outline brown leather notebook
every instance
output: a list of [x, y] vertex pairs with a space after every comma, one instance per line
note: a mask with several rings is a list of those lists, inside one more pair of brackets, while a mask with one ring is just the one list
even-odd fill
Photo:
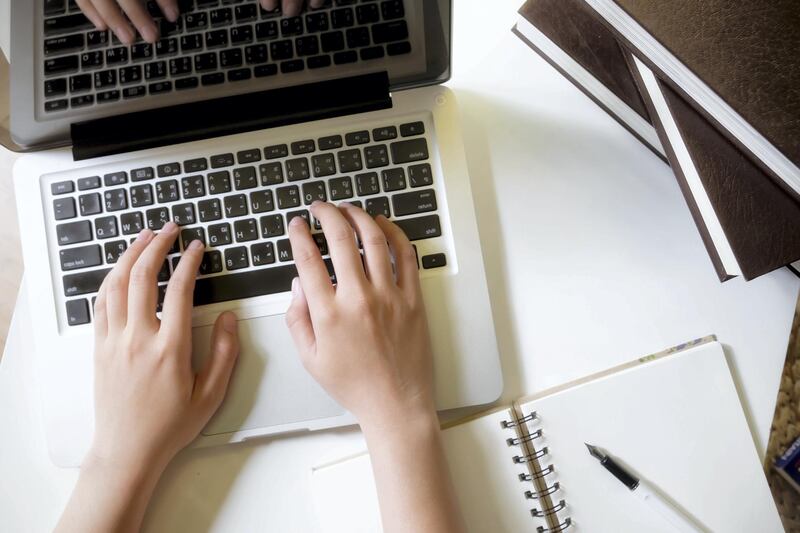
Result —
[[[800, 162], [800, 34], [800, 0], [583, 0], [601, 21], [654, 72], [710, 122], [769, 176], [800, 203], [797, 185]], [[672, 76], [658, 59], [653, 47], [634, 45], [636, 32], [629, 26], [611, 22], [616, 17], [608, 15], [617, 6], [677, 59], [676, 69], [686, 68], [709, 87], [716, 97], [699, 101], [688, 94], [682, 76]], [[786, 164], [779, 163], [756, 143], [743, 140], [736, 119], [723, 123], [713, 116], [711, 101], [723, 101], [768, 142], [778, 158], [785, 157]]]

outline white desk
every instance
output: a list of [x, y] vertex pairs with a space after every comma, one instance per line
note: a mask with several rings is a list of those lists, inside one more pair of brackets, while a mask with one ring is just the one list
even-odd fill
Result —
[[[673, 177], [667, 167], [509, 33], [519, 0], [485, 3], [457, 1], [453, 87], [457, 90], [462, 107], [471, 174], [506, 381], [505, 401], [710, 333], [716, 333], [727, 347], [759, 449], [765, 449], [800, 280], [783, 270], [748, 284], [737, 281], [719, 284]], [[159, 488], [147, 518], [148, 531], [314, 531], [315, 517], [308, 497], [309, 467], [363, 448], [359, 433], [346, 430], [183, 454], [170, 468]], [[27, 344], [32, 331], [21, 300], [0, 372], [0, 517], [8, 531], [46, 531], [55, 523], [78, 473], [56, 469], [46, 459]]]

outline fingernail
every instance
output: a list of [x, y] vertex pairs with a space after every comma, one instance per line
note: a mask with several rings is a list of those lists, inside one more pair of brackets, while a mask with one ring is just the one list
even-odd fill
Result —
[[147, 242], [152, 239], [153, 235], [154, 235], [152, 231], [149, 229], [143, 229], [137, 236], [136, 240], [142, 242]]
[[196, 250], [204, 248], [203, 242], [197, 239], [193, 239], [190, 243], [188, 247], [189, 250]]
[[146, 25], [140, 28], [140, 32], [145, 41], [151, 43], [155, 43], [158, 39], [158, 32], [154, 25]]
[[293, 297], [297, 297], [299, 293], [299, 279], [300, 278], [296, 277], [292, 279], [291, 290]]
[[166, 232], [171, 233], [176, 230], [177, 230], [178, 226], [173, 221], [169, 221], [163, 226], [162, 231]]
[[114, 32], [117, 36], [122, 42], [127, 44], [131, 44], [134, 38], [134, 37], [129, 27], [124, 26], [120, 26], [115, 28]]
[[165, 15], [170, 22], [175, 22], [180, 14], [178, 10], [173, 6], [166, 6], [164, 10]]
[[223, 329], [229, 333], [236, 333], [237, 325], [237, 320], [235, 314], [232, 312], [224, 312], [222, 319], [222, 325]]
[[339, 205], [339, 207], [345, 207], [343, 208], [353, 207], [353, 204], [345, 201], [346, 202], [341, 202]]
[[290, 222], [290, 226], [292, 225], [296, 226], [303, 225], [305, 224], [305, 220], [300, 216], [295, 216]]

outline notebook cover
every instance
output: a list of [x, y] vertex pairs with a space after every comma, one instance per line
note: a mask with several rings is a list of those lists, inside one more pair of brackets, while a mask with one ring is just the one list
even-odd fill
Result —
[[[691, 158], [745, 279], [750, 280], [800, 259], [800, 206], [784, 190], [724, 135], [714, 127], [679, 94], [659, 78], [659, 84]], [[646, 101], [661, 141], [711, 259], [722, 282], [730, 278], [723, 266], [695, 203], [677, 158], [657, 114], [646, 96]], [[638, 75], [634, 77], [641, 85], [642, 95], [648, 95]]]

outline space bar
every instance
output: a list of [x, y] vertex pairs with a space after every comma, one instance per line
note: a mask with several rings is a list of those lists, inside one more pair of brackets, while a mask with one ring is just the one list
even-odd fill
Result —
[[[199, 306], [290, 291], [293, 278], [297, 276], [297, 270], [293, 263], [288, 265], [250, 271], [213, 277], [197, 279], [194, 294], [194, 306]], [[333, 272], [330, 260], [326, 258], [325, 262], [329, 272]]]

